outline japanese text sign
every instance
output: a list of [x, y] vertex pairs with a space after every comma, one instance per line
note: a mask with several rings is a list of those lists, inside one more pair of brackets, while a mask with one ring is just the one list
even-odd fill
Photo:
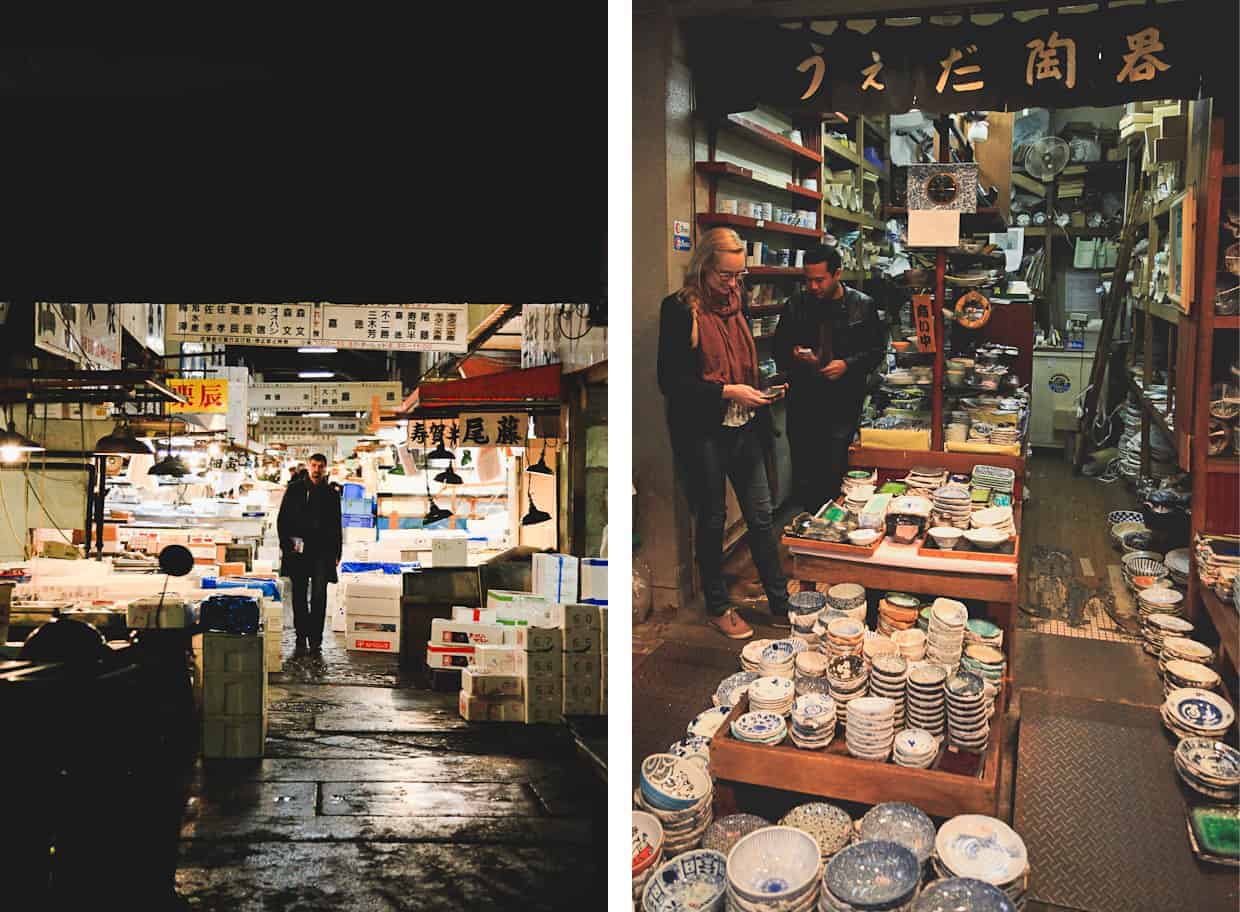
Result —
[[936, 326], [934, 314], [934, 297], [926, 293], [912, 296], [913, 316], [919, 351], [924, 352], [933, 352], [937, 350]]
[[187, 404], [169, 403], [169, 411], [175, 413], [228, 413], [228, 381], [221, 379], [196, 379], [172, 378], [167, 382], [170, 389], [187, 399]]
[[528, 416], [524, 412], [505, 413], [463, 414], [457, 417], [410, 419], [408, 423], [408, 445], [412, 448], [433, 448], [441, 444], [448, 448], [488, 446], [525, 447]]

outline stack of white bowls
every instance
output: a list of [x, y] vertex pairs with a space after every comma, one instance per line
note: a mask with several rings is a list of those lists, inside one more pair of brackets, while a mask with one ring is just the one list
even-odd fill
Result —
[[871, 631], [867, 631], [863, 643], [862, 657], [872, 666], [875, 659], [884, 656], [900, 656], [899, 648], [891, 638]]
[[866, 629], [863, 622], [849, 618], [836, 618], [827, 623], [827, 637], [825, 642], [826, 652], [831, 657], [862, 654], [865, 634]]
[[919, 628], [912, 628], [908, 630], [897, 631], [892, 634], [891, 639], [896, 645], [901, 655], [908, 663], [920, 662], [926, 659], [927, 639], [927, 633]]
[[976, 643], [993, 647], [997, 649], [1002, 647], [1003, 641], [1003, 629], [989, 620], [981, 618], [970, 618], [967, 623], [964, 638], [965, 645]]
[[907, 767], [926, 769], [934, 763], [939, 751], [940, 739], [922, 729], [906, 728], [896, 733], [893, 745], [893, 759], [896, 764]]
[[844, 505], [845, 509], [854, 514], [860, 514], [875, 491], [875, 485], [857, 485], [847, 488], [844, 492], [845, 496]]
[[969, 528], [971, 514], [971, 495], [967, 486], [956, 484], [948, 484], [934, 491], [932, 497], [934, 511], [931, 515], [931, 525], [953, 527], [959, 529]]
[[829, 683], [826, 677], [826, 670], [829, 659], [825, 654], [815, 651], [807, 651], [797, 655], [795, 663], [794, 689], [798, 696], [811, 693], [824, 695], [829, 695]]
[[1174, 753], [1174, 762], [1181, 779], [1192, 789], [1214, 800], [1235, 804], [1240, 800], [1240, 752], [1230, 745], [1217, 740], [1204, 738], [1187, 738], [1180, 741]]
[[884, 762], [890, 757], [895, 732], [895, 722], [894, 718], [895, 702], [889, 698], [877, 697], [862, 697], [852, 700], [848, 707], [848, 717], [846, 727], [846, 742], [849, 753], [860, 759]]
[[970, 524], [973, 529], [990, 528], [1002, 533], [1009, 538], [1015, 534], [1015, 529], [1012, 508], [1008, 506], [995, 506], [982, 509], [972, 513], [970, 519]]
[[902, 727], [905, 721], [906, 689], [908, 674], [908, 663], [903, 657], [898, 655], [879, 655], [871, 665], [869, 681], [869, 695], [891, 699], [894, 703], [894, 718], [897, 728]]
[[766, 646], [762, 652], [759, 668], [760, 673], [765, 677], [776, 677], [787, 678], [790, 682], [794, 675], [795, 656], [800, 650], [797, 642], [790, 639], [774, 640]]
[[869, 669], [861, 657], [851, 655], [834, 658], [828, 663], [827, 676], [830, 687], [830, 694], [836, 705], [837, 718], [840, 725], [847, 726], [848, 706], [850, 702], [865, 695], [867, 689]]
[[788, 735], [796, 747], [804, 749], [822, 749], [829, 745], [835, 734], [836, 718], [836, 707], [832, 698], [818, 694], [807, 694], [796, 698], [791, 711], [791, 725]]
[[644, 811], [634, 810], [632, 816], [632, 873], [633, 897], [635, 902], [640, 901], [645, 884], [662, 862], [664, 847], [664, 833], [660, 822], [654, 814]]
[[864, 587], [855, 583], [840, 583], [830, 587], [827, 593], [828, 605], [836, 610], [844, 612], [864, 624], [866, 611], [866, 593]]
[[1162, 644], [1167, 637], [1186, 636], [1194, 631], [1194, 624], [1176, 614], [1158, 612], [1141, 616], [1142, 633], [1144, 640], [1143, 648], [1146, 652], [1156, 656], [1161, 654]]
[[983, 753], [988, 745], [990, 730], [990, 707], [985, 690], [983, 679], [978, 675], [965, 671], [959, 671], [948, 678], [945, 684], [949, 739], [951, 744], [961, 750], [976, 753]]
[[741, 667], [744, 671], [761, 673], [762, 653], [768, 645], [775, 641], [768, 639], [754, 639], [747, 643], [741, 650]]
[[794, 827], [775, 826], [757, 830], [740, 839], [732, 848], [727, 859], [727, 909], [731, 912], [811, 912], [817, 904], [822, 865], [819, 847], [812, 836]]
[[1211, 668], [1194, 660], [1167, 659], [1168, 641], [1164, 640], [1163, 652], [1158, 666], [1163, 679], [1165, 695], [1177, 689], [1192, 688], [1213, 691], [1221, 690], [1222, 683], [1221, 676]]
[[965, 625], [968, 619], [966, 607], [960, 602], [952, 599], [937, 598], [932, 606], [928, 632], [926, 657], [930, 661], [954, 669], [959, 665], [962, 652]]
[[910, 668], [906, 693], [906, 718], [908, 726], [923, 729], [940, 738], [945, 732], [946, 714], [944, 685], [947, 677], [947, 671], [941, 666], [929, 662]]
[[1162, 585], [1156, 585], [1137, 590], [1137, 598], [1140, 617], [1143, 623], [1148, 615], [1159, 614], [1178, 615], [1182, 613], [1184, 596], [1180, 591], [1171, 587]]
[[1165, 661], [1178, 660], [1200, 663], [1208, 666], [1214, 658], [1212, 649], [1201, 642], [1184, 637], [1170, 636], [1163, 639], [1160, 663], [1161, 670]]
[[775, 713], [781, 716], [787, 716], [791, 711], [795, 697], [795, 685], [790, 677], [768, 676], [759, 678], [750, 685], [748, 691], [750, 711]]
[[935, 839], [935, 852], [932, 858], [933, 869], [941, 878], [971, 878], [985, 882], [1003, 891], [1018, 909], [1023, 908], [1029, 875], [1028, 853], [1022, 838], [1001, 820], [983, 815], [960, 815], [945, 822], [939, 829]]

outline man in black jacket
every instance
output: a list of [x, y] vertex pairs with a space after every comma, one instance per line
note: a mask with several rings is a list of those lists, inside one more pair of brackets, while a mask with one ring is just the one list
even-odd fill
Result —
[[287, 487], [278, 515], [277, 526], [282, 553], [281, 575], [289, 577], [291, 581], [297, 643], [294, 658], [300, 658], [308, 654], [320, 657], [326, 610], [327, 583], [337, 582], [337, 569], [343, 551], [340, 490], [328, 483], [326, 457], [318, 452], [310, 459], [307, 477], [296, 479]]
[[872, 298], [841, 283], [841, 256], [836, 248], [821, 245], [808, 251], [805, 257], [805, 289], [792, 294], [778, 323], [773, 347], [777, 365], [789, 378], [787, 428], [791, 450], [793, 475], [792, 498], [804, 509], [813, 513], [838, 495], [847, 464], [848, 448], [858, 428], [869, 373], [880, 363], [885, 346], [884, 334]]

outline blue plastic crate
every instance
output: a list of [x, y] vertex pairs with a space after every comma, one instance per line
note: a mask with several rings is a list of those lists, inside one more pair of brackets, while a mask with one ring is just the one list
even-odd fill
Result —
[[351, 515], [342, 515], [342, 528], [375, 528], [375, 517], [370, 515], [363, 516]]
[[370, 498], [361, 497], [363, 498], [345, 498], [342, 502], [342, 514], [347, 515], [372, 515], [374, 512], [374, 500]]
[[363, 485], [355, 483], [345, 483], [342, 487], [342, 497], [345, 499], [359, 499], [365, 497], [365, 489]]

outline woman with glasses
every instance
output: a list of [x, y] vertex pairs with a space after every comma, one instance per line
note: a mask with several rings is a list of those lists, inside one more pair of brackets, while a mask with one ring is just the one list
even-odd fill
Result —
[[657, 378], [666, 401], [674, 458], [696, 519], [696, 557], [711, 623], [724, 635], [738, 640], [752, 636], [753, 631], [729, 603], [721, 566], [725, 515], [725, 480], [730, 480], [748, 527], [748, 543], [777, 626], [787, 626], [787, 582], [781, 566], [772, 523], [772, 505], [767, 473], [767, 457], [773, 445], [773, 427], [769, 404], [783, 394], [783, 387], [765, 392], [759, 388], [757, 354], [745, 311], [745, 246], [735, 230], [715, 227], [700, 238], [686, 271], [684, 286], [661, 303]]

